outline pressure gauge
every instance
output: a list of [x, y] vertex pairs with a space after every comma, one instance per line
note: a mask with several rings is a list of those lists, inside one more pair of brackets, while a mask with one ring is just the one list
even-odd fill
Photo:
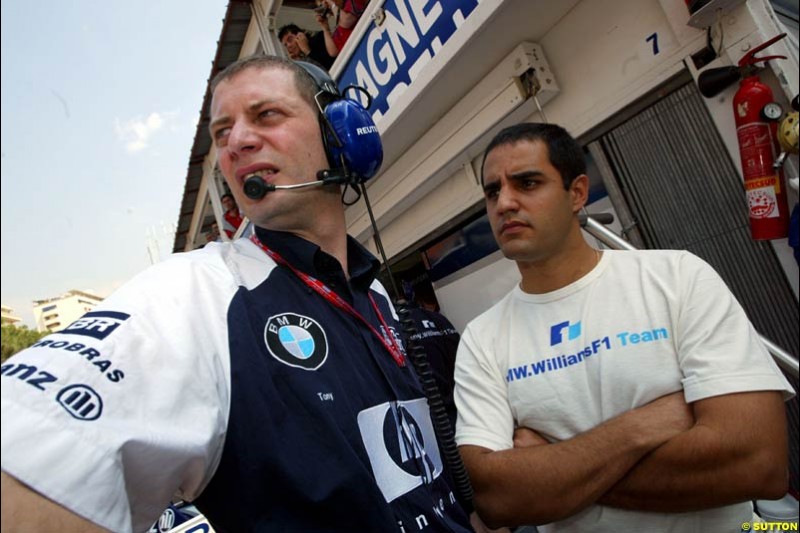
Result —
[[774, 102], [770, 102], [764, 106], [761, 112], [764, 119], [771, 121], [776, 121], [780, 119], [783, 114], [783, 110], [779, 103]]

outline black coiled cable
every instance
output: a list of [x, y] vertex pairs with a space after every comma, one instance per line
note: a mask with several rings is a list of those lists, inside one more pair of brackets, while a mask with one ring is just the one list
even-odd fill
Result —
[[424, 348], [418, 344], [414, 337], [418, 333], [405, 302], [401, 300], [395, 304], [401, 324], [406, 335], [406, 352], [413, 365], [422, 386], [423, 391], [428, 401], [432, 421], [440, 446], [442, 453], [449, 468], [459, 499], [468, 515], [474, 510], [473, 501], [473, 490], [466, 470], [455, 442], [454, 431], [443, 402], [441, 394], [435, 380]]

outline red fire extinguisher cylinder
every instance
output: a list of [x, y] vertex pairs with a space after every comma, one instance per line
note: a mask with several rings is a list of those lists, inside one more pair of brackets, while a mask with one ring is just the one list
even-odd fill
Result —
[[749, 213], [751, 235], [754, 240], [769, 240], [787, 237], [789, 219], [784, 177], [782, 171], [773, 169], [774, 161], [780, 151], [777, 139], [777, 122], [765, 121], [761, 112], [766, 104], [773, 102], [773, 93], [770, 87], [760, 81], [758, 75], [749, 75], [742, 80], [733, 100], [735, 120]]

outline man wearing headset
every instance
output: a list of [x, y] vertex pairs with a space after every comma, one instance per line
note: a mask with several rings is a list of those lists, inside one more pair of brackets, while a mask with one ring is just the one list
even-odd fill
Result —
[[[141, 531], [149, 527], [174, 495], [195, 503], [218, 531], [469, 531], [469, 523], [447, 482], [425, 397], [401, 346], [398, 319], [383, 287], [376, 281], [377, 260], [346, 233], [344, 212], [337, 184], [283, 191], [276, 188], [313, 182], [321, 169], [341, 173], [349, 158], [325, 143], [326, 129], [342, 126], [320, 120], [319, 95], [321, 85], [333, 85], [322, 71], [274, 57], [255, 57], [232, 64], [213, 80], [210, 130], [222, 172], [239, 206], [256, 227], [253, 239], [208, 244], [202, 251], [180, 254], [145, 271], [80, 320], [6, 362], [2, 371], [2, 530]], [[259, 180], [269, 193], [249, 196], [243, 192], [246, 180]]]

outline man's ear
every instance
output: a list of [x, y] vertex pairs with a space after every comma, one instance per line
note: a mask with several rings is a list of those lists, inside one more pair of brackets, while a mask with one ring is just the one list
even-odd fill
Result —
[[589, 177], [585, 174], [581, 174], [572, 181], [569, 191], [572, 201], [572, 208], [574, 213], [578, 213], [585, 205], [588, 200], [589, 182]]

